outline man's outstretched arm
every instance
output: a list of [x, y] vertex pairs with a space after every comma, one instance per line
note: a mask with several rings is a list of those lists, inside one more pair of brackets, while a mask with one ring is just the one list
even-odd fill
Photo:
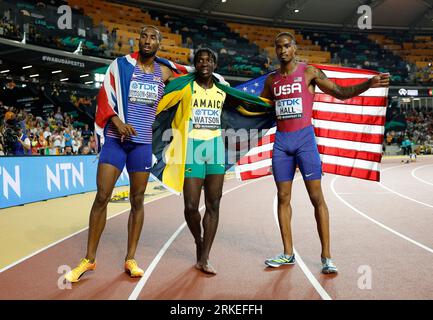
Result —
[[309, 66], [306, 71], [310, 79], [324, 92], [340, 100], [344, 100], [357, 96], [371, 88], [384, 87], [388, 87], [389, 83], [390, 75], [386, 73], [381, 73], [359, 84], [351, 86], [341, 86], [328, 79], [326, 75], [319, 69], [312, 66]]

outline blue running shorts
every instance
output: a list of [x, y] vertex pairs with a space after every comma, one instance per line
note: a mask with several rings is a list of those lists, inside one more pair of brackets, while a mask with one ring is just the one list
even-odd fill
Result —
[[322, 165], [317, 146], [313, 126], [308, 126], [308, 127], [292, 132], [282, 132], [276, 131], [275, 140], [273, 147], [272, 168], [275, 182], [292, 181], [294, 177], [296, 168], [298, 166], [302, 174], [304, 180], [317, 180], [322, 178]]
[[119, 139], [109, 137], [105, 137], [105, 142], [102, 148], [99, 159], [99, 163], [104, 163], [113, 165], [121, 171], [122, 171], [126, 164], [127, 172], [150, 172], [152, 165], [152, 144], [141, 144], [128, 141], [122, 141]]

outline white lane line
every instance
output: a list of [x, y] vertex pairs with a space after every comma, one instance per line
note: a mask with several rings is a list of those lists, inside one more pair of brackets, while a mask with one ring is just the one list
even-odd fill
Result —
[[372, 218], [366, 214], [352, 206], [346, 201], [336, 192], [335, 187], [335, 181], [340, 177], [336, 177], [332, 180], [331, 185], [331, 189], [335, 196], [342, 202], [351, 209], [360, 215], [384, 229], [403, 239], [408, 241], [413, 244], [431, 253], [433, 253], [433, 249], [430, 248], [414, 240], [409, 237], [404, 235], [389, 227]]
[[[71, 238], [76, 235], [88, 229], [88, 227], [86, 227], [82, 229], [57, 241], [45, 247], [38, 250], [19, 260], [1, 269], [0, 268], [0, 273], [1, 273], [15, 266], [36, 255], [60, 243], [66, 240]], [[117, 213], [110, 217], [106, 219], [109, 220], [122, 214], [128, 211], [130, 211], [130, 209], [126, 209], [122, 211]], [[174, 194], [168, 194], [159, 198], [153, 199], [149, 201], [144, 203], [144, 205], [164, 198], [172, 195]]]
[[425, 168], [423, 167], [433, 166], [433, 164], [428, 164], [430, 165], [419, 166], [421, 167], [416, 168], [413, 170], [411, 172], [412, 177], [413, 177], [418, 180], [426, 184], [433, 186], [433, 183], [427, 181], [416, 176], [415, 173], [418, 169]]
[[[428, 207], [433, 208], [433, 205], [422, 202], [407, 196], [396, 191], [391, 189], [380, 182], [377, 183], [383, 188], [401, 197], [406, 199], [417, 203]], [[398, 168], [403, 166], [405, 165], [398, 165], [400, 166], [394, 166], [380, 171], [383, 172], [396, 168]]]
[[381, 173], [389, 170], [402, 167], [406, 167], [408, 165], [403, 164], [403, 165], [392, 166], [381, 170]]
[[[293, 251], [296, 257], [296, 262], [299, 266], [307, 278], [316, 290], [323, 300], [333, 300], [330, 296], [317, 280], [309, 269], [306, 265], [301, 257], [295, 248], [296, 247], [293, 247]], [[273, 211], [277, 226], [279, 227], [277, 208], [278, 204], [277, 195], [275, 195], [273, 205]]]
[[[145, 271], [144, 275], [137, 284], [133, 291], [127, 300], [137, 300], [138, 297], [154, 270], [165, 253], [176, 238], [185, 227], [187, 222], [183, 222], [163, 246]], [[240, 185], [226, 191], [222, 193], [224, 195], [228, 193], [257, 181], [268, 178], [269, 176], [261, 178], [252, 180], [253, 181], [246, 182]], [[205, 204], [199, 208], [199, 212], [205, 208]]]
[[382, 192], [340, 192], [337, 194], [344, 195], [367, 195], [388, 194], [392, 194], [392, 192], [388, 192], [384, 191]]

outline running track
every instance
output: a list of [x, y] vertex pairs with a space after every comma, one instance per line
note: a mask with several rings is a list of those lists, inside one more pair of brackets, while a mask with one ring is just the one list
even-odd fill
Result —
[[262, 261], [267, 257], [281, 252], [282, 246], [274, 209], [276, 192], [273, 180], [269, 177], [247, 183], [240, 183], [233, 179], [226, 181], [221, 206], [219, 228], [211, 254], [211, 262], [219, 272], [217, 276], [208, 276], [194, 269], [195, 251], [192, 237], [183, 222], [183, 198], [171, 195], [145, 204], [146, 218], [136, 258], [147, 273], [141, 280], [131, 278], [123, 272], [123, 261], [126, 248], [126, 229], [128, 212], [109, 219], [98, 250], [98, 266], [96, 272], [86, 274], [79, 283], [73, 284], [72, 289], [59, 289], [59, 266], [76, 264], [85, 252], [87, 231], [82, 232], [9, 268], [4, 269], [0, 274], [0, 299], [162, 299], [166, 300], [237, 299], [247, 300], [262, 299], [433, 299], [433, 181], [433, 157], [418, 158], [416, 163], [402, 164], [400, 159], [384, 159], [382, 166], [382, 182], [377, 183], [331, 175], [324, 175], [323, 187], [330, 212], [332, 253], [340, 272], [337, 276], [320, 274], [320, 247], [313, 211], [302, 181], [298, 178], [294, 183], [292, 206], [293, 210], [292, 228], [297, 259], [297, 265], [273, 269], [266, 268]]

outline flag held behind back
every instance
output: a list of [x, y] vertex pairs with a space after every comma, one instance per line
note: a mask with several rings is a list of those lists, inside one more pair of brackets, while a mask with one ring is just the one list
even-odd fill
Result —
[[[313, 107], [313, 116], [312, 123], [314, 127], [318, 148], [322, 162], [323, 172], [375, 181], [380, 181], [380, 173], [379, 164], [381, 160], [387, 102], [388, 88], [371, 88], [359, 96], [342, 101], [324, 93], [317, 86]], [[245, 180], [257, 178], [272, 174], [272, 149], [276, 128], [274, 127], [267, 132], [259, 141], [258, 146], [254, 147], [243, 157], [238, 162], [235, 169], [238, 179]], [[314, 65], [325, 73], [330, 80], [344, 86], [354, 85], [364, 81], [378, 74], [377, 72], [367, 70], [319, 65]], [[240, 85], [236, 88], [254, 94], [260, 94], [267, 76], [265, 75]]]

